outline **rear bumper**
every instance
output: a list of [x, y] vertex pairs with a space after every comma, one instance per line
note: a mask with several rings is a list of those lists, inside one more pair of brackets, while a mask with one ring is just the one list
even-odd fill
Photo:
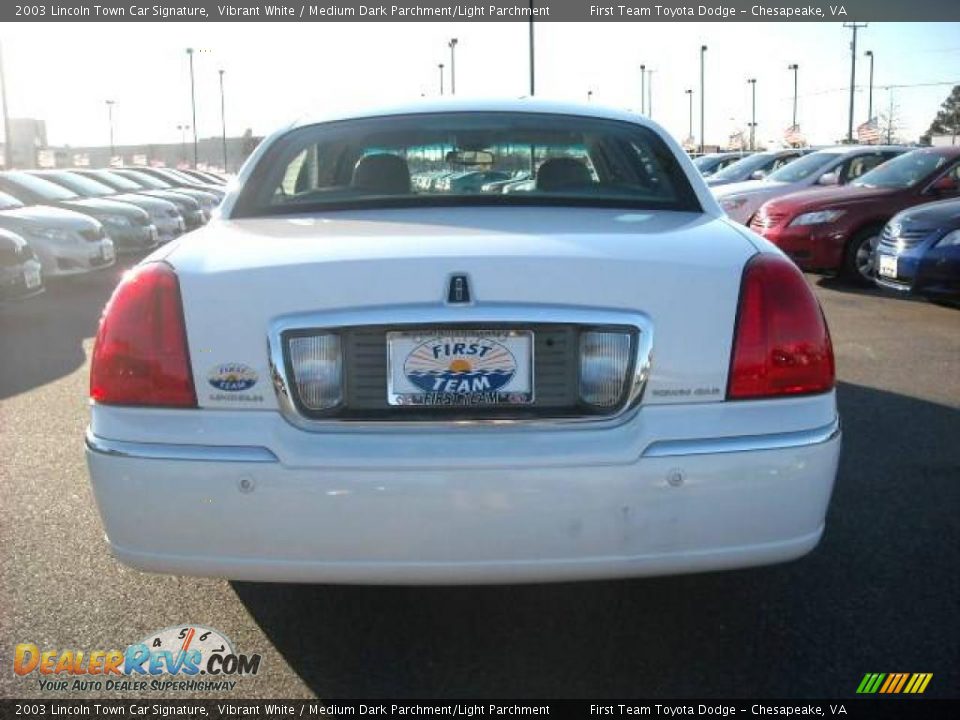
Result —
[[882, 246], [878, 249], [878, 255], [897, 257], [897, 274], [896, 278], [877, 276], [875, 281], [877, 285], [886, 289], [937, 298], [951, 299], [960, 298], [960, 254], [936, 248], [930, 248], [927, 242], [924, 245], [901, 253], [890, 252], [886, 247]]
[[[467, 442], [462, 462], [410, 465], [418, 441], [411, 434], [409, 455], [385, 458], [376, 436], [370, 437], [369, 454], [348, 464], [301, 464], [292, 458], [282, 459], [264, 446], [146, 444], [107, 440], [88, 433], [87, 456], [93, 488], [113, 553], [124, 563], [149, 571], [263, 581], [358, 583], [478, 583], [554, 581], [669, 574], [733, 568], [792, 560], [810, 551], [821, 538], [841, 447], [837, 420], [809, 430], [707, 439], [664, 440], [647, 444], [639, 456], [625, 462], [558, 456], [556, 461], [473, 462], [468, 453], [476, 446]], [[532, 448], [551, 439], [525, 432], [523, 442]]]

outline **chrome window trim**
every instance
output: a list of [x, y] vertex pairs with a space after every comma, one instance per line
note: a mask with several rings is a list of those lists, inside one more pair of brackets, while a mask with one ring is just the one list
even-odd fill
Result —
[[829, 442], [839, 437], [841, 433], [840, 419], [836, 417], [831, 423], [811, 430], [743, 436], [736, 436], [717, 438], [700, 438], [684, 440], [655, 441], [648, 446], [640, 457], [656, 458], [728, 453], [791, 449], [813, 446]]
[[[534, 428], [590, 425], [595, 426], [622, 424], [635, 412], [642, 400], [651, 367], [654, 337], [652, 320], [644, 313], [623, 310], [529, 304], [492, 304], [478, 306], [420, 305], [380, 306], [362, 309], [288, 315], [273, 320], [268, 331], [267, 348], [270, 374], [281, 414], [292, 426], [309, 431], [362, 429], [368, 427], [418, 430], [433, 427], [500, 427], [509, 426]], [[287, 375], [281, 338], [284, 332], [308, 329], [334, 331], [340, 328], [384, 325], [395, 331], [413, 325], [469, 325], [481, 329], [484, 323], [529, 325], [551, 323], [591, 326], [630, 326], [638, 331], [631, 378], [627, 378], [625, 400], [611, 414], [597, 416], [526, 418], [517, 419], [489, 418], [416, 421], [404, 420], [358, 420], [331, 418], [322, 419], [308, 418], [299, 413], [291, 396], [292, 384]]]
[[88, 427], [85, 437], [85, 443], [88, 450], [95, 453], [117, 457], [163, 460], [212, 462], [273, 463], [280, 462], [273, 452], [266, 448], [255, 446], [219, 446], [163, 443], [146, 443], [114, 440], [97, 437]]

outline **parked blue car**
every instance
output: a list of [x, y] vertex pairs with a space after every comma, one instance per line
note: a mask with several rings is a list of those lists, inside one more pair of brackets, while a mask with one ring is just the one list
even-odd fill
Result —
[[885, 227], [878, 245], [875, 258], [876, 282], [881, 287], [947, 301], [960, 301], [960, 199], [952, 199], [913, 207], [894, 216]]

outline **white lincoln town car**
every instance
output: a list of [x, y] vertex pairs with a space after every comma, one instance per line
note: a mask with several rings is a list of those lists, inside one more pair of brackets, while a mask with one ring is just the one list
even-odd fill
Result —
[[[92, 356], [87, 456], [94, 492], [112, 552], [124, 563], [149, 571], [271, 581], [350, 583], [475, 583], [573, 580], [708, 571], [786, 561], [804, 555], [819, 543], [835, 479], [840, 445], [832, 346], [823, 314], [800, 272], [776, 247], [726, 218], [680, 147], [656, 124], [624, 111], [523, 99], [504, 102], [440, 102], [325, 117], [289, 126], [266, 139], [247, 162], [215, 221], [155, 251], [123, 279], [104, 310]], [[531, 177], [525, 188], [507, 193], [467, 181], [443, 187], [416, 177], [471, 172]]]

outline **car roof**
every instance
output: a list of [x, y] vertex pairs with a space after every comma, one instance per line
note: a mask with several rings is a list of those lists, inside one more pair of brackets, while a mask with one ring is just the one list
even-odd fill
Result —
[[529, 97], [511, 99], [461, 98], [435, 98], [400, 104], [376, 106], [346, 107], [328, 110], [322, 113], [307, 114], [297, 119], [290, 127], [300, 127], [323, 122], [400, 115], [442, 113], [449, 112], [513, 112], [559, 114], [625, 121], [656, 128], [653, 123], [637, 113], [596, 103], [575, 103], [546, 100]]
[[916, 148], [912, 148], [902, 145], [840, 145], [836, 146], [819, 148], [814, 152], [822, 152], [834, 154], [848, 154], [856, 152], [861, 152], [894, 151], [905, 152]]

